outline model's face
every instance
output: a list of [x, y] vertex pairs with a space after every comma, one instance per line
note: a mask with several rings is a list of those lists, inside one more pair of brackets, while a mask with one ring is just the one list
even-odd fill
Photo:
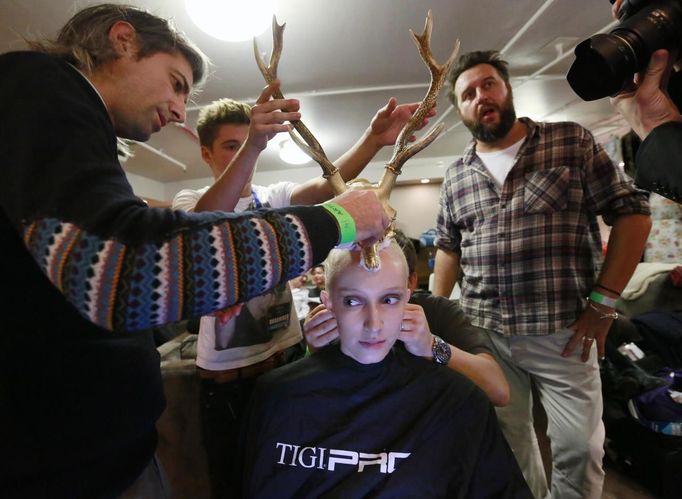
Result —
[[245, 124], [222, 124], [219, 128], [217, 133], [210, 148], [202, 145], [202, 157], [206, 163], [210, 166], [216, 178], [222, 173], [232, 160], [247, 138], [249, 129], [249, 125]]
[[311, 273], [311, 278], [314, 285], [319, 288], [324, 288], [325, 284], [325, 278], [324, 269], [320, 267], [315, 267]]
[[465, 71], [460, 75], [455, 84], [455, 93], [462, 121], [476, 139], [485, 142], [493, 142], [504, 137], [511, 129], [516, 119], [511, 91], [493, 66], [486, 64], [479, 64]]
[[333, 280], [333, 289], [323, 292], [321, 298], [327, 308], [333, 311], [336, 317], [340, 339], [341, 351], [358, 362], [367, 364], [379, 362], [385, 358], [400, 334], [400, 328], [405, 306], [410, 294], [407, 288], [407, 272], [403, 261], [386, 251], [381, 253], [381, 269], [376, 272], [369, 272], [360, 267], [357, 252], [353, 261], [345, 270], [338, 273]]
[[182, 123], [185, 119], [186, 105], [193, 83], [191, 66], [181, 53], [171, 54], [159, 53], [137, 60], [133, 53], [125, 53], [107, 66], [114, 72], [117, 78], [104, 97], [117, 134], [121, 137], [141, 141], [147, 141], [152, 133], [158, 132], [170, 122]]

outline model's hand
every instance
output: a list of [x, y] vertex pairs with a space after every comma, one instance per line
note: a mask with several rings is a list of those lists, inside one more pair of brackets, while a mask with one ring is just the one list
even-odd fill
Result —
[[386, 228], [390, 225], [390, 220], [377, 196], [375, 192], [371, 190], [350, 190], [331, 200], [331, 201], [340, 205], [349, 213], [355, 222], [356, 230], [356, 241], [368, 244], [372, 244], [383, 238]]
[[287, 132], [291, 129], [291, 125], [285, 122], [300, 120], [301, 116], [299, 111], [300, 107], [299, 101], [295, 99], [272, 99], [272, 96], [279, 90], [280, 84], [279, 80], [275, 80], [264, 88], [261, 94], [252, 109], [248, 136], [245, 143], [259, 151], [265, 150], [268, 141], [278, 133], [283, 132]]
[[[414, 103], [398, 105], [396, 99], [392, 97], [388, 101], [387, 105], [380, 109], [372, 120], [370, 127], [370, 136], [378, 146], [393, 145], [396, 141], [399, 134], [405, 124], [412, 116], [417, 109], [420, 103]], [[429, 118], [437, 114], [435, 105], [429, 111], [417, 128], [418, 131], [428, 124]], [[417, 138], [413, 135], [408, 140], [413, 141]]]
[[569, 326], [574, 332], [561, 355], [568, 358], [577, 347], [581, 350], [581, 359], [584, 363], [588, 360], [592, 346], [596, 341], [598, 359], [602, 359], [605, 354], [605, 341], [613, 320], [610, 318], [602, 318], [605, 314], [613, 312], [613, 309], [609, 309], [605, 308], [603, 313], [588, 306], [574, 323]]
[[336, 318], [333, 313], [326, 308], [322, 303], [310, 311], [306, 317], [304, 323], [303, 328], [305, 339], [311, 350], [318, 349], [327, 345], [339, 337]]
[[401, 331], [398, 337], [404, 343], [407, 350], [414, 355], [431, 358], [433, 354], [432, 349], [433, 338], [426, 318], [422, 307], [418, 305], [407, 303], [405, 307], [403, 319], [401, 325]]
[[643, 139], [655, 128], [664, 123], [672, 121], [682, 121], [679, 110], [669, 96], [666, 90], [671, 69], [670, 58], [668, 51], [661, 49], [653, 53], [645, 71], [634, 76], [633, 86], [610, 100], [612, 104], [626, 120], [638, 136]]

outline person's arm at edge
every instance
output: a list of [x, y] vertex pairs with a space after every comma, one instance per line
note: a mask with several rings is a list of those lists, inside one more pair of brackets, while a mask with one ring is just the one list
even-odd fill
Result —
[[453, 250], [447, 250], [439, 247], [436, 252], [434, 270], [434, 283], [433, 296], [439, 296], [450, 297], [455, 284], [457, 282], [459, 271], [459, 264], [460, 258], [459, 253]]
[[[607, 250], [602, 269], [596, 282], [612, 290], [616, 290], [620, 293], [626, 286], [640, 261], [651, 226], [651, 220], [648, 215], [639, 214], [619, 215], [615, 220], [608, 239]], [[608, 290], [601, 294], [609, 294]]]
[[[279, 210], [264, 210], [240, 214], [210, 213], [205, 216], [168, 212], [178, 219], [178, 227], [161, 240], [132, 244], [90, 233], [76, 225], [53, 218], [36, 220], [23, 228], [23, 241], [41, 270], [66, 298], [86, 319], [103, 328], [120, 332], [140, 330], [174, 321], [201, 316], [262, 294], [277, 285], [303, 273], [315, 263], [320, 262], [340, 239], [338, 221], [324, 207], [292, 207]], [[370, 192], [350, 192], [335, 201], [347, 210], [356, 224], [358, 239], [374, 238], [382, 234], [388, 224], [388, 218], [375, 195]], [[214, 287], [215, 278], [197, 277], [194, 263], [206, 272], [219, 274], [220, 286]], [[251, 248], [257, 245], [265, 252], [260, 260], [254, 260]], [[268, 273], [256, 279], [257, 270], [268, 267]], [[312, 226], [315, 238], [309, 236]]]
[[289, 131], [292, 126], [283, 122], [300, 119], [299, 101], [295, 99], [270, 99], [279, 88], [279, 81], [275, 80], [264, 88], [251, 111], [251, 119], [248, 136], [233, 159], [215, 182], [199, 200], [194, 208], [195, 212], [218, 210], [232, 212], [240, 198], [242, 190], [253, 174], [258, 158], [267, 145], [268, 141], [278, 133]]
[[[497, 363], [490, 354], [483, 352], [473, 354], [456, 347], [448, 342], [451, 354], [447, 367], [465, 376], [480, 388], [494, 405], [503, 406], [509, 403], [509, 387], [506, 379]], [[425, 309], [418, 303], [409, 302], [405, 307], [399, 338], [409, 353], [432, 360], [434, 335], [440, 336], [437, 330], [431, 330], [432, 325], [427, 317]], [[451, 321], [444, 320], [447, 324], [443, 327], [452, 327]], [[313, 332], [306, 331], [306, 338]], [[431, 320], [435, 321], [435, 316], [431, 314]]]
[[240, 198], [244, 186], [249, 180], [261, 151], [249, 145], [249, 143], [245, 142], [234, 157], [230, 164], [213, 184], [200, 198], [192, 211], [197, 212], [218, 210], [228, 212], [232, 212]]
[[495, 406], [502, 407], [507, 405], [510, 400], [510, 392], [509, 385], [501, 369], [491, 354], [484, 353], [472, 354], [449, 344], [452, 355], [448, 363], [449, 368], [460, 373], [469, 379], [481, 389]]
[[[638, 214], [619, 215], [614, 221], [607, 244], [607, 251], [601, 271], [595, 284], [595, 288], [600, 294], [616, 300], [627, 284], [640, 261], [651, 226], [651, 220], [648, 215]], [[570, 355], [574, 348], [579, 347], [583, 336], [593, 337], [597, 343], [598, 358], [603, 358], [605, 354], [605, 342], [612, 320], [601, 316], [614, 311], [599, 304], [596, 311], [588, 305], [581, 315], [571, 327], [576, 332], [566, 346], [562, 355]], [[587, 360], [590, 351], [586, 349], [583, 353], [583, 361]], [[604, 314], [599, 312], [603, 309]]]

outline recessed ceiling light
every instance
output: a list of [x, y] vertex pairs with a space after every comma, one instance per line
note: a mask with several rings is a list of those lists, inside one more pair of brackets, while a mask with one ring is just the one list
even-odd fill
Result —
[[308, 162], [312, 159], [304, 152], [290, 139], [285, 139], [279, 143], [280, 150], [279, 151], [279, 157], [285, 162], [291, 164], [303, 164]]
[[270, 26], [276, 6], [276, 0], [185, 0], [186, 9], [193, 22], [203, 31], [213, 37], [226, 41], [242, 41], [249, 40], [265, 31]]
[[422, 178], [419, 183], [426, 184], [430, 182], [430, 179], [426, 178]]

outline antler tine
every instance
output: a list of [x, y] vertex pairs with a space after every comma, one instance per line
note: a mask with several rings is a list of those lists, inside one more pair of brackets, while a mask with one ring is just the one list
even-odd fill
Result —
[[253, 39], [253, 45], [255, 58], [258, 66], [265, 79], [268, 84], [277, 78], [277, 69], [283, 46], [283, 33], [287, 23], [280, 25], [277, 22], [276, 16], [273, 15], [272, 23], [273, 45], [273, 50], [270, 59], [269, 64], [266, 66], [260, 51], [255, 36]]
[[395, 144], [393, 154], [379, 183], [379, 191], [381, 195], [388, 196], [396, 180], [397, 175], [401, 173], [402, 166], [407, 160], [432, 143], [444, 128], [444, 124], [440, 124], [432, 130], [423, 138], [410, 146], [408, 146], [409, 138], [424, 119], [426, 115], [433, 106], [444, 83], [446, 77], [459, 52], [459, 41], [457, 40], [450, 56], [444, 64], [438, 64], [432, 54], [430, 43], [432, 28], [432, 16], [430, 9], [426, 17], [424, 29], [420, 36], [409, 30], [424, 62], [431, 72], [431, 82], [426, 95], [412, 117], [404, 126]]
[[[347, 190], [347, 187], [339, 171], [329, 160], [320, 146], [318, 150], [312, 148], [300, 137], [292, 131], [290, 131], [290, 136], [296, 145], [321, 166], [323, 170], [323, 177], [327, 179], [330, 183], [335, 195], [341, 194]], [[317, 143], [317, 142], [313, 136], [313, 140]]]
[[[323, 176], [329, 180], [335, 193], [340, 194], [346, 190], [346, 186], [338, 170], [327, 157], [322, 147], [314, 136], [301, 120], [290, 122], [300, 137], [292, 131], [289, 132], [292, 139], [301, 149], [320, 165], [323, 171]], [[283, 34], [286, 23], [279, 25], [275, 16], [273, 15], [272, 25], [273, 39], [273, 50], [267, 67], [261, 55], [255, 36], [253, 40], [254, 53], [257, 64], [265, 80], [269, 84], [277, 78], [277, 69], [283, 46]], [[277, 99], [285, 99], [280, 89], [272, 95]]]

